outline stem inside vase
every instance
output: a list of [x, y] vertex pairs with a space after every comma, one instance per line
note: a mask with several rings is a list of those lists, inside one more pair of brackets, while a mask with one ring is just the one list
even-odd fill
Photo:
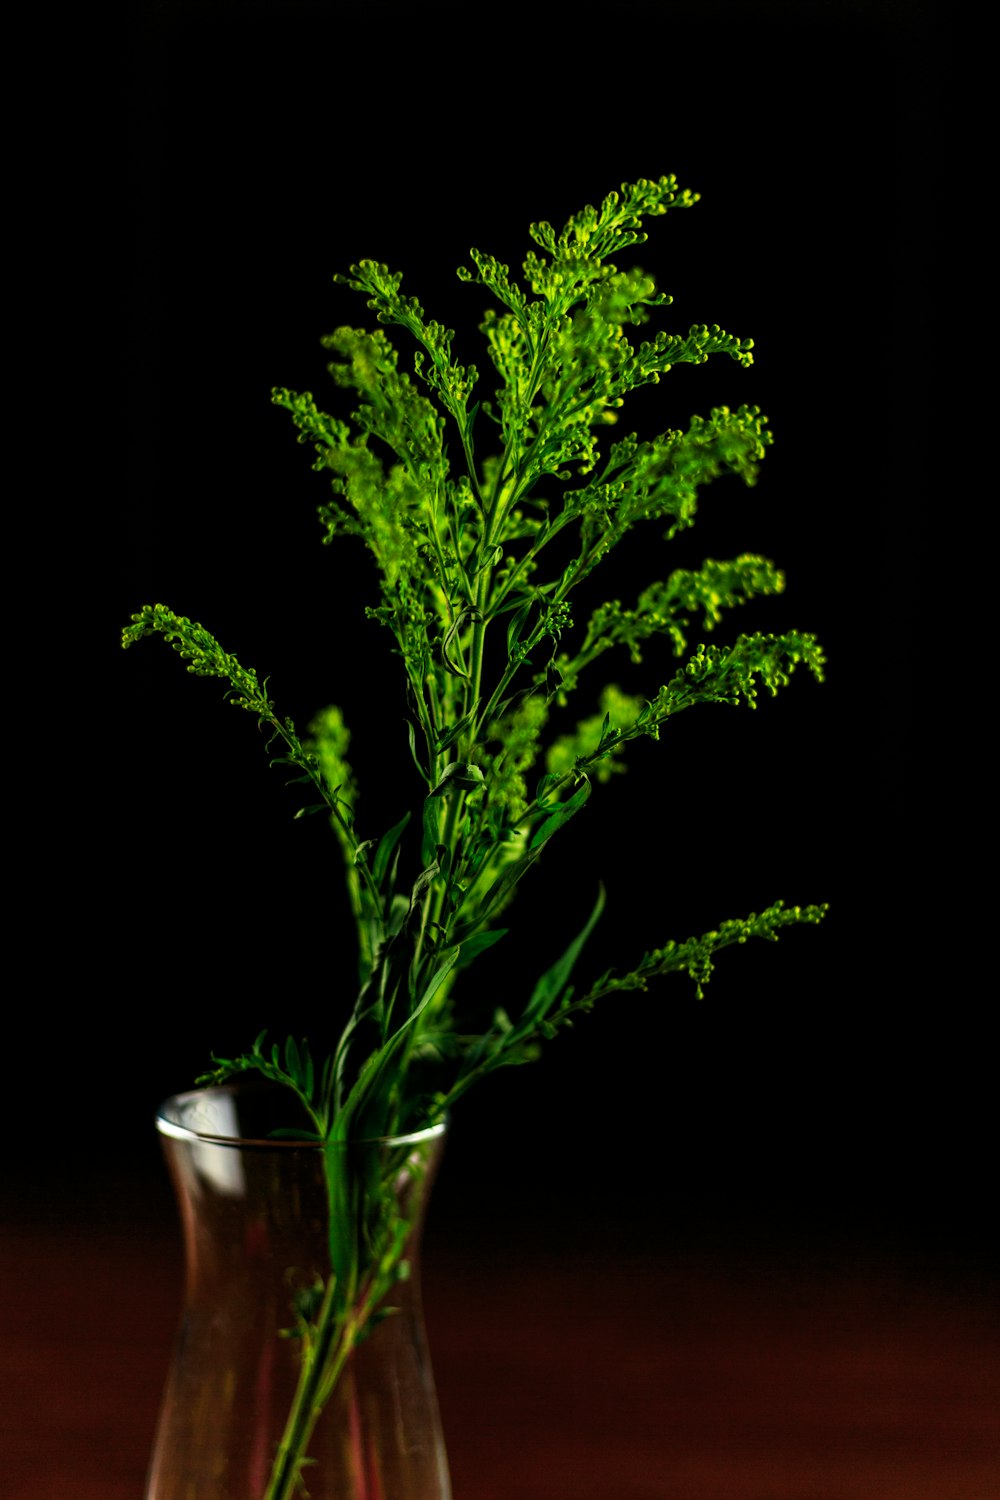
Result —
[[446, 1132], [443, 1124], [409, 1136], [362, 1142], [330, 1143], [272, 1138], [276, 1117], [287, 1127], [287, 1095], [255, 1085], [237, 1085], [180, 1095], [166, 1103], [157, 1118], [184, 1224], [187, 1275], [181, 1330], [163, 1404], [145, 1500], [297, 1500], [306, 1484], [312, 1500], [369, 1500], [381, 1491], [401, 1500], [450, 1500], [447, 1468], [421, 1313], [418, 1275], [421, 1227]]

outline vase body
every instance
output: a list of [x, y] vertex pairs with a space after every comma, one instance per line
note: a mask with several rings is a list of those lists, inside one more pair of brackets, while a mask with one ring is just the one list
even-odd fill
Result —
[[[426, 1200], [443, 1142], [444, 1126], [403, 1138], [334, 1147], [270, 1138], [270, 1131], [287, 1122], [289, 1094], [256, 1089], [219, 1088], [178, 1096], [163, 1107], [157, 1121], [179, 1203], [185, 1237], [186, 1283], [181, 1326], [161, 1412], [145, 1500], [277, 1500], [307, 1492], [311, 1500], [451, 1500], [447, 1467], [420, 1306], [419, 1243]], [[322, 1286], [331, 1284], [329, 1165], [323, 1159], [329, 1150], [351, 1152], [351, 1183], [384, 1183], [397, 1198], [405, 1239], [401, 1267], [364, 1339], [347, 1356], [309, 1436], [303, 1491], [286, 1475], [283, 1488], [276, 1480], [276, 1457], [296, 1401], [302, 1406], [303, 1318], [313, 1318]]]

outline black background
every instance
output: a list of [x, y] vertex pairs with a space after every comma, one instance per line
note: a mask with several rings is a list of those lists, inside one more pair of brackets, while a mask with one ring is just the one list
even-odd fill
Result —
[[[148, 1121], [157, 1101], [265, 1027], [322, 1038], [343, 1013], [353, 960], [334, 843], [321, 819], [291, 820], [297, 802], [267, 762], [253, 724], [155, 641], [121, 654], [116, 632], [141, 602], [160, 600], [202, 622], [270, 681], [275, 701], [302, 726], [324, 702], [340, 702], [352, 727], [366, 837], [395, 822], [419, 791], [407, 758], [400, 680], [384, 634], [361, 615], [373, 592], [365, 553], [349, 541], [325, 550], [314, 514], [325, 488], [268, 392], [277, 383], [334, 400], [318, 338], [340, 323], [370, 324], [372, 314], [331, 276], [362, 256], [387, 261], [486, 374], [477, 328], [485, 297], [453, 276], [472, 244], [519, 265], [532, 219], [563, 219], [621, 182], [671, 171], [703, 201], [658, 221], [634, 256], [674, 298], [664, 326], [712, 322], [757, 341], [752, 371], [725, 360], [677, 369], [624, 413], [624, 430], [661, 431], [717, 404], [759, 403], [777, 435], [755, 491], [722, 481], [704, 496], [699, 524], [662, 559], [659, 535], [640, 536], [609, 564], [595, 597], [629, 596], [673, 567], [754, 550], [774, 558], [790, 577], [786, 594], [735, 616], [727, 629], [816, 630], [831, 660], [823, 688], [802, 676], [754, 713], [713, 707], [680, 717], [658, 745], [644, 744], [545, 858], [519, 900], [519, 926], [472, 978], [510, 1009], [583, 921], [603, 878], [609, 902], [580, 977], [774, 901], [832, 903], [825, 925], [724, 955], [702, 1003], [684, 980], [613, 1002], [552, 1045], [542, 1064], [494, 1079], [458, 1111], [441, 1209], [473, 1218], [549, 1209], [547, 1234], [587, 1234], [598, 1218], [630, 1232], [889, 1234], [911, 1246], [980, 1241], [987, 1110], [982, 998], [944, 977], [953, 937], [953, 875], [938, 851], [946, 800], [933, 790], [944, 734], [917, 688], [933, 665], [926, 613], [936, 391], [926, 343], [937, 269], [940, 80], [947, 41], [931, 4], [618, 4], [587, 16], [577, 7], [201, 3], [134, 6], [126, 76], [108, 78], [128, 143], [104, 175], [124, 224], [112, 258], [121, 326], [118, 408], [102, 428], [109, 477], [123, 495], [95, 663], [104, 687], [92, 731], [94, 805], [66, 868], [74, 1006], [56, 1080], [88, 1120], [114, 1119], [114, 1150], [136, 1184], [160, 1173]], [[60, 1130], [58, 1204], [101, 1175], [89, 1130]], [[652, 693], [674, 668], [652, 649], [642, 669], [615, 670], [624, 687]]]

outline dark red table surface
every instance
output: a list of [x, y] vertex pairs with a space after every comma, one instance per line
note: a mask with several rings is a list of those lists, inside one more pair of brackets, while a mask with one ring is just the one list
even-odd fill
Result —
[[[423, 1270], [426, 1314], [457, 1500], [996, 1500], [1000, 1493], [1000, 1334], [990, 1280], [981, 1267], [857, 1248], [826, 1251], [819, 1241], [755, 1254], [737, 1250], [556, 1248], [541, 1235], [520, 1246], [465, 1242], [459, 1225], [429, 1231]], [[2, 1400], [1, 1500], [138, 1500], [178, 1309], [182, 1257], [175, 1227], [154, 1217], [136, 1227], [18, 1221], [0, 1236]]]

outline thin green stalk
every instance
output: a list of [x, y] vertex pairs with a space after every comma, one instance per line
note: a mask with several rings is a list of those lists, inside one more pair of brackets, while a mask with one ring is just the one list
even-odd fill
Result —
[[[324, 1365], [329, 1355], [328, 1344], [333, 1331], [332, 1324], [335, 1293], [335, 1280], [332, 1274], [328, 1277], [315, 1327], [315, 1336], [307, 1344], [304, 1339], [299, 1377], [291, 1408], [276, 1452], [268, 1487], [262, 1500], [294, 1500], [303, 1461], [307, 1454], [307, 1447], [322, 1407], [316, 1400], [321, 1384]], [[338, 1375], [346, 1356], [346, 1351], [338, 1361]], [[345, 1345], [342, 1339], [335, 1352]]]

